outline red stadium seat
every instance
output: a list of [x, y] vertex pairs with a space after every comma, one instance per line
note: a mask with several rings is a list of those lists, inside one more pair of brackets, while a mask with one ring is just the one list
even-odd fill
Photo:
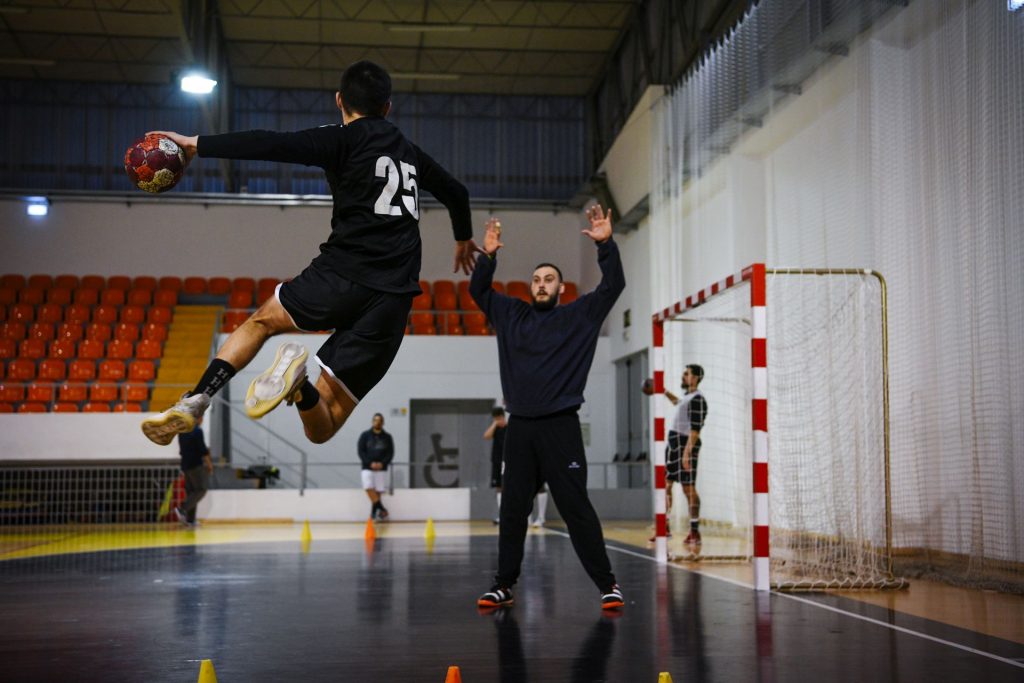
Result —
[[83, 381], [95, 379], [96, 371], [96, 366], [94, 361], [80, 358], [70, 361], [68, 368], [68, 379], [76, 381]]
[[54, 280], [54, 287], [66, 289], [73, 290], [79, 287], [80, 281], [79, 277], [75, 275], [65, 274], [57, 276]]
[[459, 294], [459, 309], [465, 311], [480, 311], [479, 307], [469, 294], [469, 292], [467, 291]]
[[17, 274], [4, 274], [0, 279], [0, 287], [17, 290], [26, 286], [26, 279], [23, 275]]
[[230, 311], [224, 314], [221, 331], [227, 333], [232, 332], [247, 320], [249, 316], [249, 312], [239, 311]]
[[511, 297], [518, 298], [528, 303], [531, 303], [530, 289], [529, 285], [523, 281], [508, 281], [506, 284], [506, 294]]
[[38, 377], [40, 380], [54, 382], [61, 381], [65, 379], [67, 375], [67, 365], [64, 359], [47, 358], [39, 363], [38, 370]]
[[275, 290], [277, 285], [282, 281], [277, 278], [271, 278], [265, 277], [259, 279], [257, 283], [257, 289], [260, 290], [266, 289]]
[[0, 413], [14, 413], [14, 405], [10, 403], [0, 403]]
[[93, 339], [86, 339], [79, 344], [78, 353], [79, 358], [93, 360], [103, 358], [105, 354], [105, 343], [101, 341]]
[[21, 322], [14, 322], [9, 320], [9, 321], [0, 324], [0, 338], [8, 339], [18, 341], [25, 338], [27, 332], [25, 324]]
[[100, 304], [107, 306], [121, 306], [125, 304], [126, 298], [126, 290], [120, 289], [105, 289], [100, 295]]
[[60, 401], [75, 402], [79, 402], [87, 400], [88, 390], [88, 385], [84, 382], [67, 381], [60, 385], [58, 399]]
[[0, 306], [7, 306], [13, 304], [17, 301], [17, 290], [5, 287], [6, 288], [0, 288]]
[[121, 400], [131, 402], [143, 402], [149, 400], [149, 385], [142, 383], [127, 382], [121, 385]]
[[36, 274], [29, 277], [27, 283], [27, 287], [41, 290], [50, 289], [53, 285], [53, 280], [52, 276], [44, 274]]
[[153, 362], [148, 360], [135, 360], [130, 363], [128, 369], [128, 379], [133, 381], [146, 382], [151, 381], [155, 378], [156, 374], [155, 366]]
[[24, 358], [36, 360], [46, 357], [46, 340], [37, 338], [29, 338], [19, 343], [18, 354], [19, 358]]
[[[48, 303], [40, 306], [37, 311], [37, 321], [47, 323], [58, 323], [62, 322], [64, 313], [62, 305], [54, 303]], [[50, 290], [51, 292], [62, 290]]]
[[415, 312], [410, 314], [410, 322], [414, 328], [424, 328], [428, 326], [433, 327], [434, 325], [434, 315], [428, 312]]
[[106, 279], [104, 276], [96, 275], [84, 275], [81, 280], [80, 286], [84, 289], [103, 290], [106, 286]]
[[85, 327], [85, 339], [104, 343], [110, 341], [113, 337], [111, 324], [103, 323], [92, 323]]
[[123, 323], [119, 323], [114, 326], [114, 339], [120, 341], [136, 342], [140, 337], [139, 325]]
[[59, 413], [76, 413], [80, 412], [77, 403], [71, 402], [59, 402], [54, 404], [52, 412]]
[[454, 282], [449, 280], [436, 280], [432, 286], [432, 292], [435, 299], [444, 294], [456, 295], [457, 292], [456, 287]]
[[[136, 349], [136, 356], [140, 359], [159, 359], [162, 354], [162, 345], [160, 342], [152, 340], [144, 340], [139, 342]], [[109, 355], [113, 357], [113, 353]]]
[[[122, 308], [120, 314], [119, 322], [126, 323], [140, 324], [146, 321], [146, 311], [145, 307], [128, 305]], [[154, 320], [153, 322], [158, 322]]]
[[100, 295], [99, 290], [93, 289], [76, 289], [73, 294], [73, 303], [88, 306], [93, 306], [98, 304]]
[[260, 306], [275, 295], [275, 289], [259, 289], [256, 294], [254, 302], [256, 306]]
[[229, 293], [227, 305], [229, 309], [246, 309], [252, 307], [253, 297], [253, 292], [246, 290], [236, 290]]
[[417, 335], [436, 335], [437, 333], [436, 327], [432, 325], [415, 326], [415, 324], [412, 328], [412, 334]]
[[174, 316], [171, 308], [155, 306], [149, 308], [146, 314], [144, 322], [148, 323], [169, 324]]
[[69, 339], [58, 339], [50, 343], [48, 353], [48, 357], [66, 361], [76, 357], [76, 341]]
[[69, 305], [72, 301], [72, 290], [68, 288], [58, 287], [54, 287], [46, 292], [46, 302], [49, 304], [56, 304], [60, 306]]
[[50, 340], [55, 339], [55, 326], [51, 323], [42, 323], [38, 322], [30, 325], [27, 331], [27, 337], [31, 339]]
[[64, 317], [64, 322], [71, 324], [84, 324], [89, 322], [91, 315], [91, 310], [90, 306], [79, 304], [73, 304], [65, 308]]
[[459, 313], [453, 312], [447, 313], [439, 313], [437, 316], [437, 328], [441, 335], [446, 335], [455, 334], [456, 328], [461, 329], [461, 317]]
[[105, 402], [107, 403], [118, 400], [119, 388], [116, 383], [111, 383], [97, 382], [89, 385], [88, 401]]
[[177, 304], [178, 292], [170, 289], [160, 289], [153, 295], [153, 306], [165, 307], [169, 308], [173, 307]]
[[467, 330], [467, 335], [469, 330], [487, 329], [487, 322], [486, 315], [481, 312], [470, 312], [463, 315], [463, 323]]
[[146, 289], [133, 289], [128, 292], [126, 300], [128, 305], [135, 306], [147, 306], [151, 305], [154, 291]]
[[469, 280], [461, 280], [456, 283], [457, 289], [457, 294], [460, 299], [464, 296], [469, 296]]
[[181, 291], [183, 286], [182, 278], [175, 276], [162, 276], [158, 282], [158, 290], [168, 290], [176, 293]]
[[47, 407], [44, 403], [32, 402], [27, 402], [19, 405], [17, 409], [17, 413], [47, 413]]
[[14, 403], [21, 402], [25, 397], [25, 393], [26, 385], [19, 382], [0, 382], [0, 401], [10, 403]]
[[141, 339], [150, 340], [161, 342], [166, 341], [168, 334], [168, 326], [160, 323], [146, 323], [142, 326]]
[[94, 308], [92, 318], [93, 322], [108, 324], [116, 323], [118, 319], [118, 312], [116, 307], [109, 305], [101, 305]]
[[207, 285], [206, 278], [193, 276], [191, 277], [186, 277], [183, 283], [183, 293], [190, 295], [194, 295], [205, 294]]
[[151, 292], [157, 288], [157, 278], [150, 276], [136, 276], [133, 280], [131, 289], [136, 290], [146, 290]]
[[114, 340], [107, 345], [107, 357], [113, 359], [118, 359], [122, 360], [132, 358], [134, 353], [134, 346], [131, 342]]
[[431, 288], [430, 282], [426, 280], [419, 280], [419, 285], [422, 293], [428, 294], [432, 296], [433, 294]]
[[36, 378], [36, 364], [34, 360], [19, 358], [11, 360], [7, 365], [6, 372], [6, 379], [11, 380], [27, 382]]
[[108, 359], [100, 362], [99, 365], [98, 379], [101, 381], [116, 382], [123, 381], [126, 377], [126, 369], [125, 362], [121, 360], [114, 360]]
[[107, 279], [107, 287], [110, 289], [129, 290], [131, 287], [131, 279], [126, 276], [112, 276]]
[[224, 277], [212, 277], [208, 279], [207, 288], [207, 293], [214, 295], [221, 295], [228, 294], [231, 290], [231, 279]]
[[35, 317], [35, 309], [34, 305], [25, 303], [18, 303], [8, 307], [7, 316], [8, 322], [18, 322], [28, 324], [34, 321]]
[[55, 387], [49, 383], [34, 382], [27, 385], [26, 400], [33, 402], [40, 402], [48, 404], [53, 402], [55, 393]]
[[412, 302], [412, 310], [422, 310], [427, 311], [432, 310], [433, 303], [431, 295], [426, 291], [415, 297]]
[[505, 294], [505, 288], [502, 283], [497, 281], [492, 281], [492, 289], [501, 294]]
[[247, 291], [254, 292], [256, 288], [256, 282], [253, 278], [247, 277], [236, 277], [232, 282], [232, 291]]
[[450, 292], [442, 292], [442, 293], [435, 295], [434, 304], [435, 310], [442, 311], [453, 311], [458, 310], [456, 295]]
[[27, 287], [18, 291], [18, 302], [34, 306], [42, 304], [45, 300], [45, 290], [31, 287]]
[[55, 339], [59, 340], [80, 341], [84, 336], [84, 327], [80, 324], [75, 324], [61, 323], [56, 326]]
[[[83, 413], [107, 413], [112, 412], [108, 402], [96, 402], [97, 399], [92, 399], [83, 405], [82, 410]], [[102, 401], [106, 399], [98, 399]]]
[[0, 361], [8, 359], [15, 358], [17, 354], [17, 346], [18, 342], [12, 339], [0, 338]]
[[576, 284], [572, 282], [564, 282], [564, 291], [560, 297], [560, 304], [568, 304], [574, 302], [578, 297], [578, 290]]
[[467, 327], [464, 333], [468, 336], [486, 336], [490, 334], [490, 330], [486, 327]]
[[114, 405], [112, 412], [125, 412], [142, 413], [142, 407], [141, 403], [135, 402], [130, 402], [126, 403], [118, 403]]

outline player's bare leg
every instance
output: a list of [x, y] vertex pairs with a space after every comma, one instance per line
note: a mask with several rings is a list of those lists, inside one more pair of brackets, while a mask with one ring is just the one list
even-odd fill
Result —
[[271, 297], [239, 327], [232, 333], [218, 351], [216, 357], [225, 361], [239, 371], [249, 364], [270, 337], [284, 333], [298, 331], [290, 317], [276, 297]]
[[698, 494], [694, 485], [683, 484], [682, 488], [689, 504], [689, 513], [691, 530], [684, 543], [697, 545], [701, 544], [701, 537], [698, 529], [700, 508], [700, 499]]
[[319, 402], [309, 410], [299, 410], [299, 414], [302, 420], [307, 438], [312, 442], [319, 444], [328, 441], [345, 423], [355, 408], [357, 404], [341, 386], [325, 372], [321, 372], [316, 384], [316, 388], [320, 396]]

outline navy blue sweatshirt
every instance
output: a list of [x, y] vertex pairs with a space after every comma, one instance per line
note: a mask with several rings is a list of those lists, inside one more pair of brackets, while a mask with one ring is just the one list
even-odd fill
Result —
[[372, 469], [372, 462], [381, 462], [385, 471], [392, 460], [394, 455], [394, 446], [392, 436], [387, 432], [382, 430], [379, 434], [370, 429], [360, 435], [357, 448], [359, 457], [362, 463], [362, 469], [367, 470]]
[[277, 161], [317, 166], [324, 169], [333, 199], [332, 231], [313, 264], [370, 288], [383, 292], [420, 294], [421, 243], [419, 231], [419, 193], [423, 190], [431, 193], [448, 209], [456, 241], [472, 238], [469, 197], [466, 188], [407, 138], [391, 122], [379, 117], [363, 117], [345, 126], [331, 125], [295, 132], [252, 131], [199, 136], [197, 146], [199, 157]]
[[480, 256], [470, 282], [470, 293], [496, 331], [502, 387], [508, 412], [514, 416], [538, 417], [577, 407], [584, 402], [583, 393], [603, 321], [625, 287], [625, 279], [617, 246], [611, 238], [597, 246], [602, 279], [595, 290], [566, 305], [560, 305], [548, 311], [540, 311], [524, 301], [497, 293], [491, 287], [497, 259], [484, 255]]

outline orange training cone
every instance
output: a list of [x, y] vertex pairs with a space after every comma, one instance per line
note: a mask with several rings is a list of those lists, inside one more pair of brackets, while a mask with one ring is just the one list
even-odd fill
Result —
[[462, 683], [460, 671], [458, 666], [453, 665], [448, 668], [445, 683]]
[[372, 542], [376, 539], [376, 535], [374, 526], [372, 518], [368, 518], [366, 526], [364, 535], [364, 539], [368, 542]]

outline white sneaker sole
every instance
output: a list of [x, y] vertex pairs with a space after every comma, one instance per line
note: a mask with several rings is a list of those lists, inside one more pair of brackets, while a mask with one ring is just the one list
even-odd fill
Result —
[[195, 418], [189, 413], [183, 412], [172, 408], [156, 416], [143, 420], [141, 427], [145, 436], [158, 445], [165, 446], [170, 444], [178, 434], [190, 432], [195, 428]]
[[268, 370], [258, 376], [250, 383], [245, 402], [246, 414], [253, 419], [259, 419], [274, 409], [294, 391], [297, 379], [304, 369], [308, 354], [307, 350], [299, 344], [287, 343], [279, 347], [274, 362]]

